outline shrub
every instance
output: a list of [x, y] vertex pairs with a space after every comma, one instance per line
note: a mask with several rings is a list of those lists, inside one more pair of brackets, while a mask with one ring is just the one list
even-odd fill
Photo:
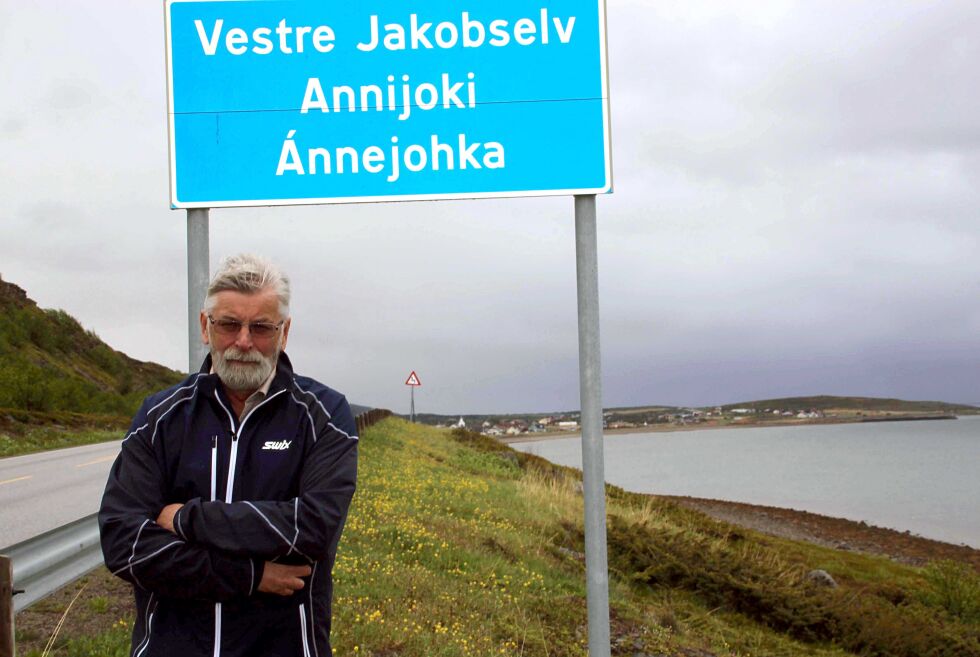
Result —
[[512, 460], [496, 454], [466, 450], [459, 453], [454, 459], [455, 465], [465, 472], [479, 475], [483, 474], [508, 479], [515, 479], [521, 476], [516, 457]]
[[451, 435], [454, 440], [484, 452], [509, 452], [514, 451], [509, 446], [491, 437], [462, 428], [457, 427], [452, 430]]
[[931, 589], [924, 597], [926, 603], [943, 608], [951, 615], [967, 623], [980, 623], [980, 576], [968, 565], [948, 560], [929, 563], [924, 572]]

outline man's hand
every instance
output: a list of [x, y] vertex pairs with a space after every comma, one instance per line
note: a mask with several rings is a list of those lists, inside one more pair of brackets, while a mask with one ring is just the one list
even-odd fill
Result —
[[288, 596], [299, 590], [303, 589], [305, 584], [301, 578], [310, 575], [312, 571], [310, 566], [302, 565], [297, 566], [280, 564], [272, 562], [266, 562], [258, 589], [261, 592], [270, 593], [282, 596]]
[[184, 504], [179, 503], [169, 504], [162, 509], [156, 520], [156, 524], [171, 532], [176, 533], [173, 523], [173, 520], [176, 513]]

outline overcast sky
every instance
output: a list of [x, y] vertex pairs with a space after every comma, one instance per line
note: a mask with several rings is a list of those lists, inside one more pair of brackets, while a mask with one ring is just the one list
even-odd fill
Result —
[[[615, 193], [597, 199], [604, 403], [606, 407], [647, 404], [704, 405], [790, 395], [864, 395], [980, 403], [980, 85], [980, 2], [719, 2], [608, 0], [608, 17]], [[280, 262], [294, 280], [293, 323], [289, 351], [296, 368], [346, 393], [352, 401], [407, 412], [409, 392], [403, 381], [415, 369], [423, 384], [416, 397], [417, 410], [448, 413], [544, 411], [578, 408], [574, 223], [571, 197], [504, 200], [216, 210], [210, 214], [212, 267], [226, 253], [254, 250]], [[118, 350], [182, 370], [187, 368], [185, 212], [169, 210], [162, 2], [10, 2], [0, 4], [0, 273], [45, 307], [64, 309]]]

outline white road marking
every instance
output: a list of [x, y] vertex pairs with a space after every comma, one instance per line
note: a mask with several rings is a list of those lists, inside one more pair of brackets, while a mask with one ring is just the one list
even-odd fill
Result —
[[32, 475], [23, 476], [2, 481], [0, 481], [0, 485], [3, 485], [29, 479], [33, 477]]
[[74, 466], [77, 468], [83, 467], [95, 464], [103, 463], [105, 462], [114, 460], [116, 457], [116, 455], [111, 455], [106, 457], [105, 457], [84, 463], [76, 465]]

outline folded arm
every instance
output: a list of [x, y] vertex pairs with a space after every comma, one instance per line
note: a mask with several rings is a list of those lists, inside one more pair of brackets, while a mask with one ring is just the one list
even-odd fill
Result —
[[191, 544], [158, 525], [155, 520], [164, 503], [163, 479], [161, 468], [145, 430], [147, 424], [141, 411], [134, 423], [135, 428], [124, 442], [110, 473], [99, 514], [102, 547], [106, 565], [112, 573], [138, 586], [173, 598], [193, 598], [219, 601], [253, 594], [257, 589], [263, 574], [263, 560], [231, 553], [199, 544]]

